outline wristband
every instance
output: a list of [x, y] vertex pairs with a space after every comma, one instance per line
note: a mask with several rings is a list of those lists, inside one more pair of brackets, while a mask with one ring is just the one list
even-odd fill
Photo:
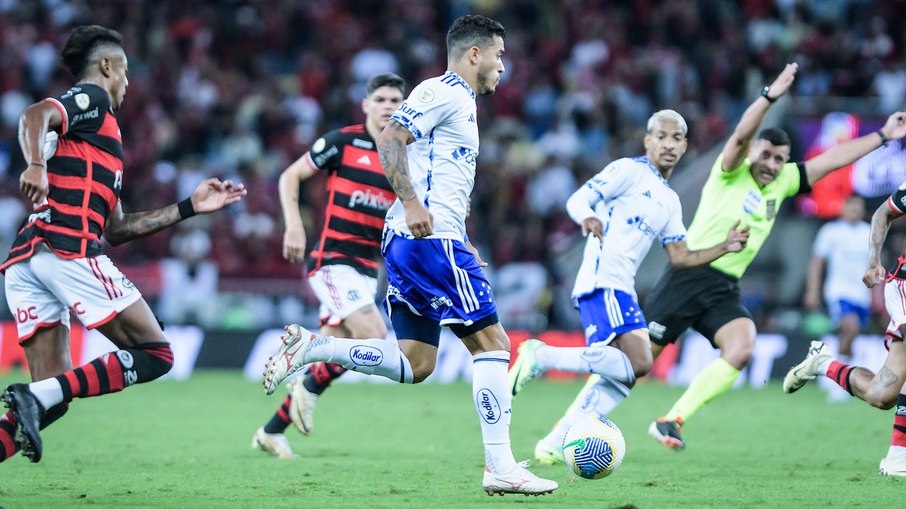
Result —
[[879, 136], [880, 136], [881, 140], [881, 145], [884, 146], [888, 144], [889, 138], [885, 135], [881, 129], [880, 129], [876, 131]]
[[769, 94], [769, 86], [764, 86], [761, 91], [760, 95], [769, 101], [769, 103], [774, 103], [777, 99], [777, 97], [770, 97]]
[[195, 215], [196, 215], [196, 212], [193, 205], [192, 206], [191, 198], [189, 197], [177, 203], [178, 211], [181, 219], [186, 219]]

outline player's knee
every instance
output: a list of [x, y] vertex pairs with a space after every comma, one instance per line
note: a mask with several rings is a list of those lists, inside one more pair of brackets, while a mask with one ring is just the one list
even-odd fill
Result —
[[173, 367], [173, 352], [169, 343], [151, 343], [143, 345], [137, 346], [134, 350], [143, 354], [144, 365], [145, 369], [140, 370], [138, 382], [147, 382], [161, 377], [168, 373]]
[[379, 322], [374, 324], [370, 324], [353, 328], [350, 331], [354, 339], [383, 339], [387, 337], [387, 329], [383, 322]]
[[653, 363], [653, 356], [649, 350], [646, 355], [638, 356], [636, 357], [638, 358], [630, 357], [630, 361], [635, 377], [638, 378], [647, 375], [651, 370]]
[[723, 355], [724, 359], [733, 367], [740, 370], [746, 367], [752, 361], [754, 349], [754, 344], [738, 343], [730, 346], [724, 350]]
[[899, 391], [897, 390], [886, 390], [883, 388], [878, 388], [872, 387], [865, 396], [864, 400], [870, 405], [879, 409], [886, 410], [893, 408], [896, 404], [897, 398]]

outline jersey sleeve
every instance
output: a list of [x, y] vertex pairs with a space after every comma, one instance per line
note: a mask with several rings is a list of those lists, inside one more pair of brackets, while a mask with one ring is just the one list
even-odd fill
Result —
[[830, 254], [831, 247], [830, 244], [829, 223], [820, 228], [815, 240], [812, 251], [814, 256], [821, 258], [827, 258]]
[[61, 96], [56, 98], [52, 97], [44, 99], [59, 109], [63, 118], [60, 134], [65, 135], [72, 133], [92, 134], [98, 132], [102, 126], [106, 112], [110, 107], [110, 101], [109, 96], [105, 90], [96, 86], [87, 86], [83, 87], [73, 87]]
[[661, 245], [664, 246], [671, 243], [685, 241], [687, 236], [687, 231], [683, 223], [681, 206], [677, 198], [676, 207], [676, 212], [671, 215], [667, 223], [660, 233]]
[[808, 182], [804, 164], [796, 162], [788, 162], [782, 167], [777, 179], [782, 187], [784, 197], [790, 197], [799, 194], [807, 193], [811, 191], [811, 187]]
[[315, 141], [309, 151], [309, 162], [313, 168], [319, 169], [332, 168], [339, 168], [342, 158], [342, 149], [345, 143], [344, 136], [338, 130], [334, 130], [327, 133]]
[[888, 198], [887, 203], [891, 210], [897, 214], [900, 215], [906, 214], [906, 182], [903, 182], [895, 192]]
[[400, 106], [391, 118], [408, 129], [416, 141], [428, 136], [430, 132], [458, 109], [457, 96], [451, 92], [451, 88], [439, 82], [425, 81], [414, 88], [408, 98]]

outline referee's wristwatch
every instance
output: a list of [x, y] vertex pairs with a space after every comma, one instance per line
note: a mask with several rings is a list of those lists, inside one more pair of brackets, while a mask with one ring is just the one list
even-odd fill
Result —
[[761, 90], [760, 95], [769, 101], [769, 103], [774, 103], [777, 99], [777, 97], [771, 97], [769, 94], [769, 86], [764, 86]]

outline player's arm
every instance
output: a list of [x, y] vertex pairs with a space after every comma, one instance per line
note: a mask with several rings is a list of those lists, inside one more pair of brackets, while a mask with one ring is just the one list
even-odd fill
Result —
[[105, 237], [113, 246], [152, 234], [197, 214], [213, 212], [238, 201], [248, 193], [242, 184], [234, 184], [231, 180], [221, 181], [215, 178], [209, 178], [200, 183], [189, 198], [157, 210], [125, 214], [122, 209], [121, 203], [117, 203], [107, 220], [105, 232]]
[[392, 118], [376, 140], [380, 159], [384, 172], [392, 188], [404, 207], [407, 225], [412, 234], [417, 238], [427, 237], [433, 233], [433, 216], [420, 201], [413, 187], [409, 172], [406, 146], [414, 140], [412, 133], [404, 126]]
[[788, 63], [772, 84], [768, 86], [767, 96], [771, 99], [760, 96], [747, 108], [724, 147], [723, 152], [722, 170], [726, 172], [732, 171], [740, 166], [744, 160], [749, 149], [751, 140], [755, 135], [773, 101], [785, 94], [793, 83], [798, 69], [798, 63]]
[[805, 169], [809, 184], [812, 185], [832, 171], [847, 166], [883, 145], [888, 141], [903, 138], [906, 134], [906, 112], [898, 111], [889, 116], [884, 126], [877, 131], [839, 144], [805, 162]]
[[816, 309], [820, 308], [821, 302], [820, 297], [825, 264], [825, 259], [817, 255], [813, 255], [808, 269], [804, 302], [805, 307], [809, 309]]
[[[886, 271], [882, 265], [880, 259], [883, 246], [886, 239], [890, 224], [895, 219], [902, 216], [904, 212], [897, 208], [892, 199], [888, 199], [885, 203], [881, 204], [872, 216], [869, 246], [869, 263], [862, 279], [863, 283], [869, 288], [884, 282], [886, 278]], [[894, 196], [902, 195], [903, 191], [898, 191]]]
[[571, 219], [577, 224], [581, 226], [583, 237], [591, 234], [603, 243], [603, 223], [597, 216], [594, 211], [593, 207], [600, 199], [599, 195], [590, 185], [586, 184], [581, 187], [571, 195], [566, 204], [566, 209]]
[[664, 245], [672, 266], [679, 269], [689, 268], [707, 264], [728, 253], [741, 251], [745, 248], [749, 233], [749, 226], [739, 229], [740, 221], [737, 221], [729, 230], [727, 240], [710, 248], [701, 250], [689, 250], [685, 240], [667, 243]]
[[303, 156], [299, 158], [283, 171], [278, 181], [278, 192], [284, 220], [285, 228], [283, 243], [283, 258], [291, 262], [297, 263], [304, 260], [306, 245], [306, 235], [299, 207], [299, 184], [314, 175], [317, 171], [309, 161], [310, 155], [307, 151]]
[[45, 137], [48, 131], [62, 126], [63, 117], [58, 107], [48, 101], [41, 101], [26, 108], [20, 117], [18, 137], [21, 149], [28, 166], [23, 170], [19, 180], [19, 186], [28, 199], [37, 205], [44, 201], [49, 191], [43, 147]]

